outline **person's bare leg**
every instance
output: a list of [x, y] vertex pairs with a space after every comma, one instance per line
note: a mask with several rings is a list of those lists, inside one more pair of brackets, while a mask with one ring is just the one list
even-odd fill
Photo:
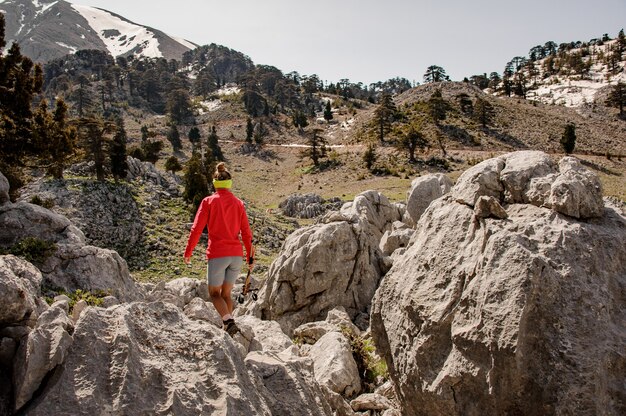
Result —
[[[229, 309], [229, 306], [225, 301], [223, 297], [223, 286], [209, 286], [209, 293], [211, 301], [219, 314], [222, 318], [231, 313], [232, 309], [232, 304]], [[232, 290], [232, 284], [231, 287]]]
[[228, 313], [232, 314], [234, 307], [233, 300], [232, 302], [231, 292], [234, 285], [229, 283], [224, 283], [221, 287], [221, 295], [222, 299], [226, 306], [228, 310]]

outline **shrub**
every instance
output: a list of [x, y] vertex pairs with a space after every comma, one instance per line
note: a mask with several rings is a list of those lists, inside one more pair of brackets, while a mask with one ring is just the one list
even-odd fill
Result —
[[102, 290], [92, 291], [94, 292], [78, 289], [72, 292], [68, 292], [62, 289], [44, 289], [45, 297], [46, 302], [50, 305], [54, 302], [54, 297], [60, 295], [65, 295], [70, 298], [69, 307], [70, 314], [71, 313], [76, 303], [83, 299], [89, 306], [102, 306], [105, 297], [110, 295], [110, 292]]
[[350, 330], [344, 327], [341, 332], [348, 340], [350, 344], [353, 356], [356, 362], [359, 373], [366, 386], [372, 387], [376, 384], [377, 378], [381, 377], [384, 379], [388, 379], [388, 369], [385, 361], [376, 354], [376, 350], [371, 339], [366, 339], [356, 335]]
[[11, 254], [25, 259], [25, 260], [35, 264], [41, 264], [57, 250], [57, 247], [55, 243], [33, 237], [27, 237], [1, 253], [0, 254]]
[[32, 204], [41, 206], [45, 208], [50, 209], [55, 206], [54, 205], [54, 201], [51, 199], [43, 199], [37, 195], [35, 195], [31, 198], [30, 203]]

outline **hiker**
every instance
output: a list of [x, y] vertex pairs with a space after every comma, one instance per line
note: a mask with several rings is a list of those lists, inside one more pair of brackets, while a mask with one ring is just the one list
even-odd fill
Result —
[[232, 183], [232, 178], [224, 163], [220, 162], [216, 167], [213, 177], [213, 185], [216, 190], [214, 194], [203, 199], [197, 211], [190, 233], [184, 255], [184, 262], [189, 265], [193, 251], [198, 242], [204, 228], [208, 225], [208, 243], [206, 251], [206, 256], [208, 260], [207, 276], [211, 301], [222, 318], [223, 322], [223, 329], [232, 336], [238, 331], [232, 314], [234, 305], [231, 296], [231, 291], [237, 277], [240, 272], [243, 260], [243, 250], [240, 235], [246, 250], [246, 262], [249, 268], [253, 268], [252, 241], [252, 236], [244, 204], [230, 190]]

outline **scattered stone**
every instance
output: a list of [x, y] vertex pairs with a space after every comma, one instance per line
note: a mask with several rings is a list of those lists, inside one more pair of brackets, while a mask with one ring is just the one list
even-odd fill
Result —
[[371, 410], [376, 411], [385, 410], [393, 407], [393, 404], [385, 397], [381, 395], [374, 393], [367, 393], [361, 395], [354, 399], [350, 401], [350, 405], [354, 411], [369, 411]]

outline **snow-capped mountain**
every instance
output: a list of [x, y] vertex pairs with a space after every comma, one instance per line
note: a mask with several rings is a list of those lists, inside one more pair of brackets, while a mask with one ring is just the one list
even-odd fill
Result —
[[163, 57], [169, 59], [181, 59], [183, 53], [198, 46], [191, 42], [170, 36], [158, 30], [137, 24], [109, 11], [93, 7], [75, 4], [62, 0], [0, 0], [0, 12], [5, 14], [7, 48], [13, 42], [18, 42], [23, 54], [38, 62], [45, 62], [82, 49], [94, 49], [107, 51], [116, 57], [120, 56], [137, 55], [149, 57]]

